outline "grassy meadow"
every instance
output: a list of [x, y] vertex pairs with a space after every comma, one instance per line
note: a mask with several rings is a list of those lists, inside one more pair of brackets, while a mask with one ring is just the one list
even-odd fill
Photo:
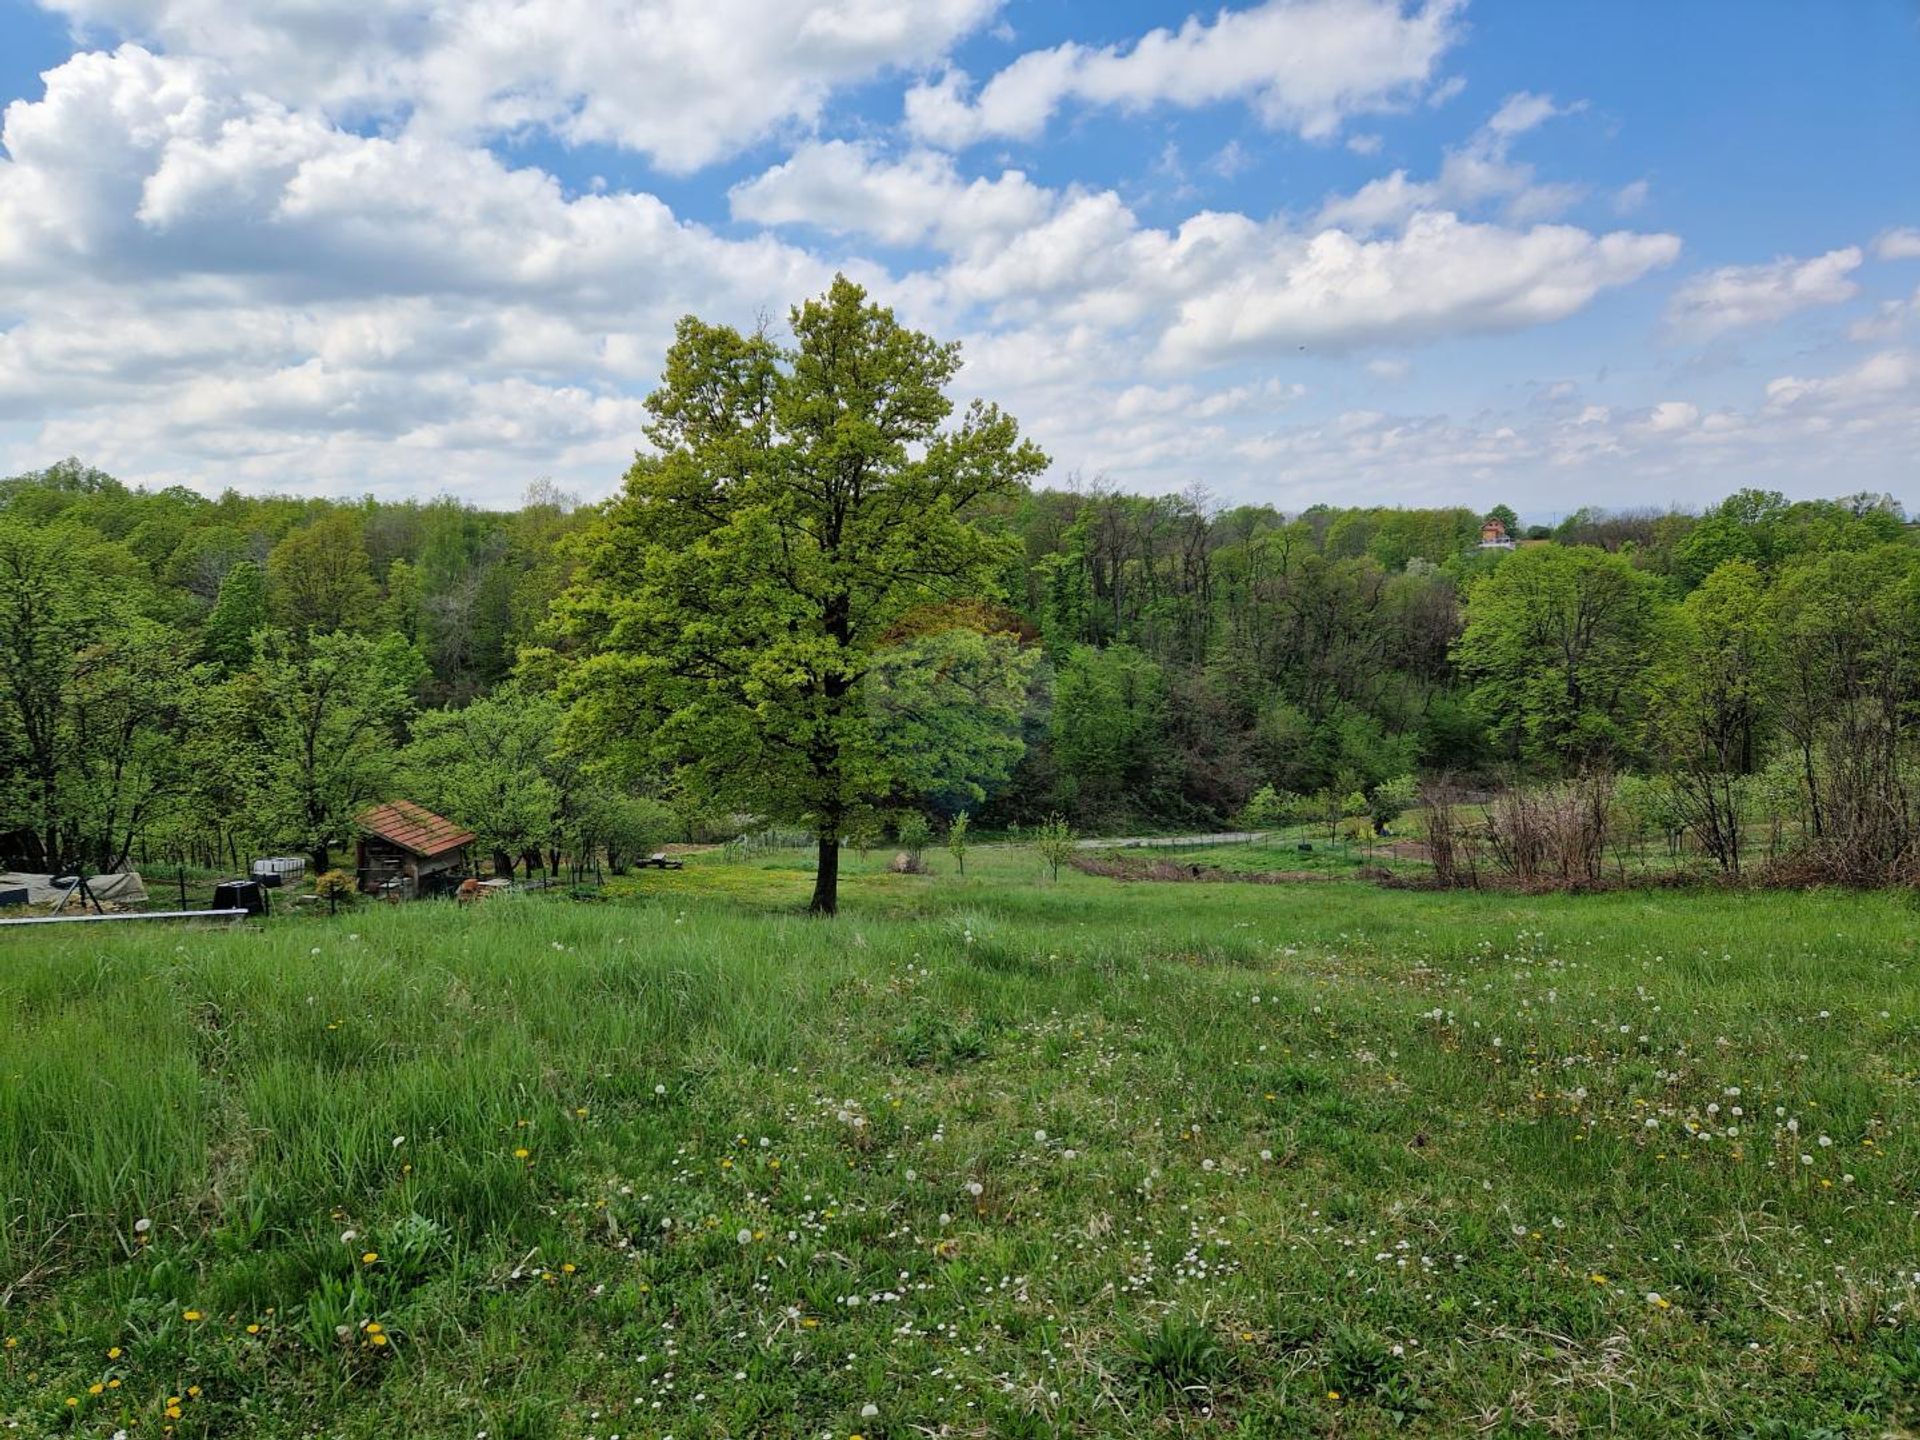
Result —
[[849, 862], [840, 920], [807, 920], [808, 858], [783, 852], [613, 880], [597, 903], [555, 893], [292, 916], [234, 930], [70, 927], [0, 937], [0, 1425], [29, 1436], [730, 1437], [1576, 1435], [1813, 1437], [1905, 1434], [1920, 1418], [1920, 1025], [1915, 906], [1898, 896], [1664, 891], [1545, 897], [1385, 890], [1339, 876], [1287, 885], [1126, 883], [1064, 870], [1056, 884], [1026, 851], [983, 847], [931, 877], [882, 874], [883, 854]]

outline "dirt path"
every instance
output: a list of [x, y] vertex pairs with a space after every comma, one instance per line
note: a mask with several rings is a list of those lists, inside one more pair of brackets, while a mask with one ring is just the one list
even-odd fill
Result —
[[1173, 836], [1097, 838], [1083, 839], [1077, 842], [1078, 848], [1085, 850], [1117, 848], [1164, 848], [1249, 843], [1266, 837], [1270, 832], [1217, 832], [1205, 834]]

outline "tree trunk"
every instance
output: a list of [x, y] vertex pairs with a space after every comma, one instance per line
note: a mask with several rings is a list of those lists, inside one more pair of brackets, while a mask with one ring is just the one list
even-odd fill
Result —
[[514, 861], [505, 850], [496, 848], [493, 852], [492, 859], [494, 878], [512, 879], [514, 872]]
[[818, 916], [831, 917], [837, 915], [837, 888], [840, 853], [838, 836], [823, 831], [818, 835], [816, 882], [808, 913]]
[[315, 876], [327, 873], [330, 868], [330, 849], [325, 843], [313, 847], [310, 856]]

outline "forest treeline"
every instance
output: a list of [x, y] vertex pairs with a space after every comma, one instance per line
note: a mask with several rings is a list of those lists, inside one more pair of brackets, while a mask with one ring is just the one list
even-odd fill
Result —
[[[972, 519], [1006, 537], [998, 595], [981, 595], [964, 624], [1021, 657], [1012, 669], [903, 630], [898, 667], [872, 682], [905, 723], [927, 723], [908, 672], [921, 663], [996, 693], [1007, 733], [971, 746], [981, 773], [917, 777], [895, 804], [993, 827], [1064, 815], [1085, 829], [1400, 810], [1418, 777], [1478, 785], [1500, 776], [1552, 788], [1597, 773], [1624, 777], [1649, 823], [1732, 870], [1762, 828], [1832, 862], [1822, 874], [1864, 881], [1912, 875], [1920, 848], [1920, 545], [1896, 503], [1881, 495], [1797, 502], [1747, 490], [1700, 514], [1579, 512], [1548, 528], [1497, 508], [1520, 547], [1482, 549], [1482, 513], [1466, 509], [1218, 507], [1201, 492], [1147, 498], [1093, 485], [988, 495]], [[606, 512], [538, 483], [515, 511], [486, 511], [455, 501], [353, 501], [140, 489], [70, 460], [0, 482], [0, 861], [33, 870], [178, 860], [219, 866], [289, 848], [335, 864], [360, 807], [404, 794], [475, 827], [498, 867], [629, 856], [668, 837], [737, 830], [662, 769], [566, 741], [564, 676], [583, 621], [562, 602], [605, 537]]]

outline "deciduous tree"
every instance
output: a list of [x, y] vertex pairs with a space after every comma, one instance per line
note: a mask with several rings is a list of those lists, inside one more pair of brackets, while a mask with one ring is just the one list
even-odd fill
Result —
[[989, 593], [1013, 545], [981, 523], [980, 508], [1039, 472], [1045, 459], [997, 408], [976, 401], [954, 425], [945, 389], [960, 366], [958, 349], [906, 328], [842, 276], [824, 296], [791, 311], [792, 345], [689, 318], [680, 322], [661, 385], [648, 399], [655, 456], [640, 459], [589, 541], [583, 573], [561, 604], [573, 639], [591, 655], [571, 676], [577, 735], [587, 743], [620, 748], [642, 765], [671, 765], [684, 783], [711, 801], [812, 828], [818, 856], [813, 912], [835, 913], [840, 841], [858, 808], [890, 798], [904, 770], [938, 761], [901, 750], [903, 732], [866, 694], [904, 621], [940, 603]]

